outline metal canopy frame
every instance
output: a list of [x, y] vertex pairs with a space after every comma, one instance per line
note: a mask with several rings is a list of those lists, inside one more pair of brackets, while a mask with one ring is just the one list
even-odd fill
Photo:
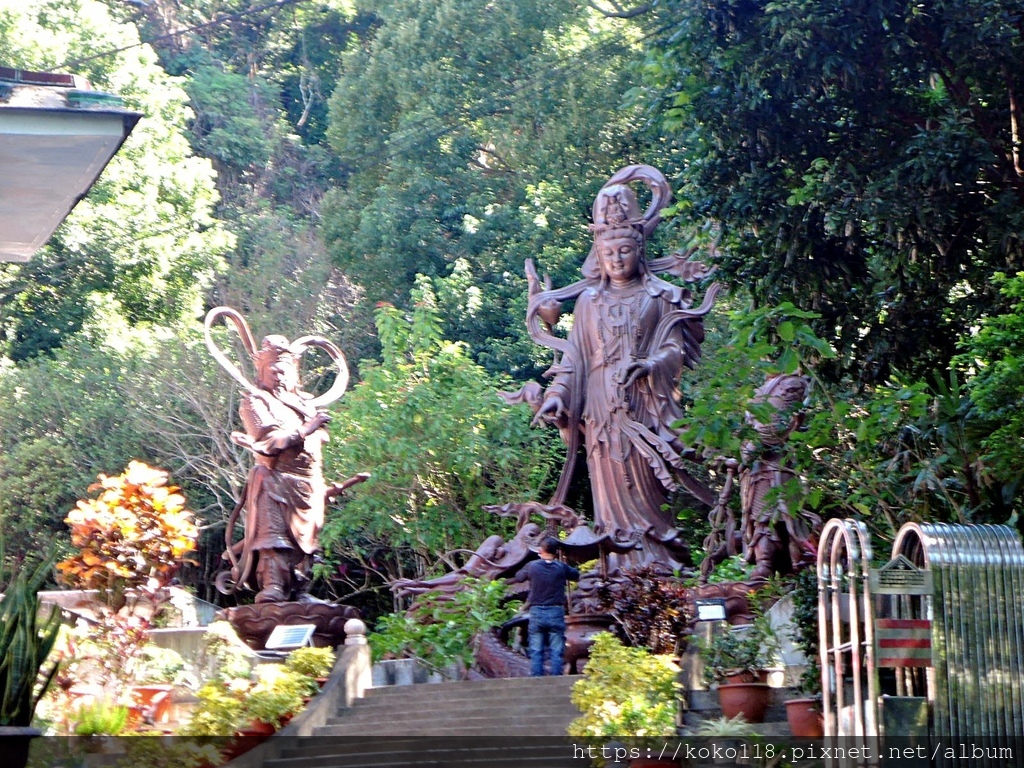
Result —
[[857, 520], [831, 520], [823, 528], [818, 555], [819, 631], [825, 736], [879, 737], [880, 704], [878, 626], [912, 625], [925, 639], [904, 642], [905, 647], [926, 646], [931, 652], [915, 656], [913, 651], [881, 663], [895, 669], [896, 696], [926, 698], [930, 722], [929, 737], [943, 744], [988, 737], [1019, 738], [1024, 731], [1024, 548], [1016, 531], [1006, 526], [909, 523], [902, 527], [894, 540], [890, 565], [916, 568], [926, 588], [872, 590], [872, 580], [878, 585], [880, 571], [870, 569], [872, 554], [866, 527]]

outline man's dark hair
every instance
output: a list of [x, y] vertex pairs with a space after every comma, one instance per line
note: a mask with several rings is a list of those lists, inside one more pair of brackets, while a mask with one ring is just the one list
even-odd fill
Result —
[[547, 554], [554, 555], [558, 553], [560, 546], [559, 540], [550, 536], [543, 540], [540, 546], [541, 551]]

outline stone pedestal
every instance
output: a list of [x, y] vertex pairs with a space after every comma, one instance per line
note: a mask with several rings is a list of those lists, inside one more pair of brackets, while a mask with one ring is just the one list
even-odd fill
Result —
[[254, 651], [264, 650], [266, 642], [274, 628], [279, 625], [314, 624], [316, 628], [311, 641], [314, 646], [335, 648], [345, 642], [345, 623], [350, 619], [360, 618], [359, 610], [351, 606], [317, 602], [282, 602], [278, 603], [261, 603], [224, 609], [218, 614], [218, 618], [228, 621], [242, 640]]

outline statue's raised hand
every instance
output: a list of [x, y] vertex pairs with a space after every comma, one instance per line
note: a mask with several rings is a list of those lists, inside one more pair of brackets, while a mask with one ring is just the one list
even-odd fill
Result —
[[309, 421], [305, 423], [302, 431], [308, 436], [323, 426], [329, 423], [331, 419], [330, 415], [325, 411], [319, 409]]

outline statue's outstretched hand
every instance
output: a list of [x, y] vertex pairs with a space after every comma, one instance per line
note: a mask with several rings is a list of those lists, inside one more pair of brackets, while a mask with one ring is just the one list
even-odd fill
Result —
[[542, 422], [555, 424], [560, 427], [565, 427], [568, 423], [568, 412], [561, 397], [556, 394], [546, 398], [534, 417], [531, 423], [534, 427]]

